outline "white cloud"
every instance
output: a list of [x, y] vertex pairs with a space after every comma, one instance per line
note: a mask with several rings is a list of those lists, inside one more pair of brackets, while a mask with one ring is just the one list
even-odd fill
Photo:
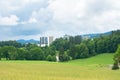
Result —
[[52, 11], [51, 11], [47, 8], [40, 8], [39, 10], [33, 11], [31, 17], [32, 17], [40, 21], [41, 22], [47, 22], [51, 20], [52, 20], [52, 15], [53, 17]]
[[49, 2], [50, 6], [49, 4], [48, 9], [51, 9], [53, 11], [54, 15], [54, 20], [56, 21], [57, 19], [57, 21], [65, 23], [66, 22], [72, 22], [73, 20], [71, 19], [79, 18], [83, 17], [85, 15], [85, 11], [86, 5], [85, 4], [86, 0], [52, 0]]
[[19, 23], [22, 24], [26, 24], [37, 23], [38, 22], [36, 18], [32, 17], [27, 21], [23, 21]]
[[[87, 33], [98, 32], [102, 32], [109, 31], [115, 29], [120, 29], [120, 26], [118, 26], [120, 20], [120, 15], [119, 17], [120, 11], [120, 1], [116, 0], [117, 1], [111, 0], [105, 0], [107, 1], [101, 0], [70, 0], [50, 0], [48, 8], [52, 11], [53, 11], [54, 15], [53, 20], [54, 18], [54, 22], [56, 22], [55, 26], [62, 25], [61, 27], [58, 27], [58, 29], [65, 29], [66, 31], [66, 27], [68, 27], [67, 32], [71, 33], [71, 29], [73, 33]], [[67, 24], [71, 24], [67, 26], [66, 26]], [[116, 24], [117, 26], [115, 26]]]
[[29, 21], [27, 22], [30, 23], [37, 23], [37, 20], [36, 19], [31, 17]]
[[8, 26], [13, 25], [17, 25], [18, 23], [19, 18], [15, 15], [11, 15], [8, 17], [1, 17], [0, 15], [0, 25], [10, 25]]
[[[4, 27], [3, 30], [4, 28], [4, 34], [5, 36], [8, 32], [12, 34], [13, 38], [22, 38], [20, 36], [25, 37], [29, 36], [29, 38], [33, 38], [33, 36], [48, 35], [58, 36], [59, 35], [61, 36], [65, 34], [76, 35], [89, 33], [104, 32], [117, 29], [120, 29], [120, 0], [0, 0], [0, 28], [2, 24], [3, 25], [12, 26], [7, 32]], [[3, 34], [3, 32], [0, 32], [0, 36], [2, 36]], [[14, 37], [18, 35], [20, 35], [18, 37]], [[17, 33], [19, 34], [14, 34]], [[13, 28], [14, 26], [14, 30]]]
[[[31, 6], [29, 5], [41, 3], [45, 1], [43, 0], [0, 0], [0, 14], [2, 15], [6, 15], [4, 16], [9, 15], [12, 13], [16, 13], [16, 10], [18, 12], [24, 9], [26, 10], [27, 7], [25, 6]], [[37, 5], [33, 5], [35, 6]], [[46, 1], [47, 1], [48, 0], [46, 0]]]

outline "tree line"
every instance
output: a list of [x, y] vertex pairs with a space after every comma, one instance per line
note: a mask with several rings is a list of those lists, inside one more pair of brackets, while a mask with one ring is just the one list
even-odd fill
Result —
[[70, 36], [68, 40], [68, 38], [60, 38], [55, 40], [52, 45], [54, 45], [56, 49], [59, 53], [60, 59], [60, 61], [67, 61], [71, 59], [75, 59], [86, 58], [97, 55], [97, 54], [106, 53], [114, 53], [117, 49], [119, 43], [120, 45], [120, 30], [116, 30], [118, 31], [112, 31], [110, 35], [101, 35], [100, 37], [92, 38], [94, 39], [87, 38], [89, 39], [83, 39], [82, 36]]
[[58, 38], [48, 47], [49, 46], [41, 47], [40, 47], [35, 44], [27, 43], [29, 44], [22, 44], [15, 41], [1, 41], [0, 44], [0, 59], [4, 58], [8, 60], [43, 60], [52, 61], [56, 61], [56, 55], [58, 55], [60, 60], [61, 61], [65, 61], [77, 59], [86, 58], [97, 55], [97, 54], [106, 53], [114, 53], [117, 49], [119, 43], [120, 45], [120, 30], [116, 30], [118, 31], [112, 31], [112, 33], [111, 34], [106, 36], [104, 35], [102, 35], [99, 37], [91, 39], [83, 39], [82, 36], [69, 36], [69, 38], [63, 38], [65, 37]]
[[23, 46], [22, 44], [22, 46], [18, 48], [13, 45], [12, 46], [8, 46], [8, 44], [6, 47], [6, 45], [2, 47], [0, 47], [0, 59], [5, 58], [7, 60], [42, 60], [55, 61], [56, 60], [55, 57], [55, 48], [51, 46], [52, 47], [47, 47], [47, 46], [43, 48], [40, 47], [35, 44], [34, 44], [28, 43], [30, 44], [26, 44]]

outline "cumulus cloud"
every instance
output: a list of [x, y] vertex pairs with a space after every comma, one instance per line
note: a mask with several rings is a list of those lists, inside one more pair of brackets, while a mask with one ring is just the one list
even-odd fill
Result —
[[37, 20], [34, 18], [29, 18], [31, 19], [27, 22], [30, 23], [37, 23]]
[[40, 8], [39, 10], [33, 11], [31, 16], [35, 18], [40, 21], [48, 22], [48, 21], [52, 20], [53, 15], [52, 12], [53, 11], [51, 11], [47, 8]]
[[[50, 5], [48, 7], [54, 12], [54, 16], [53, 18], [55, 22], [58, 21], [56, 22], [60, 24], [56, 24], [58, 25], [62, 24], [64, 25], [59, 28], [65, 29], [65, 27], [68, 27], [68, 32], [70, 32], [72, 28], [74, 34], [74, 32], [75, 32], [79, 34], [79, 33], [83, 32], [82, 33], [100, 32], [104, 32], [109, 30], [118, 29], [120, 28], [119, 26], [115, 26], [116, 24], [120, 24], [118, 22], [120, 18], [119, 14], [118, 16], [120, 10], [119, 8], [120, 6], [118, 5], [120, 1], [116, 0], [117, 1], [109, 0], [105, 0], [107, 1], [101, 0], [88, 0], [90, 1], [86, 0], [51, 0], [50, 3]], [[71, 24], [68, 26], [64, 26], [68, 24], [69, 24]]]
[[8, 17], [4, 17], [0, 16], [0, 25], [17, 25], [18, 23], [19, 18], [15, 15], [11, 15]]
[[84, 16], [85, 12], [86, 5], [85, 4], [85, 0], [73, 0], [75, 1], [71, 0], [51, 0], [50, 5], [47, 7], [52, 10], [54, 14], [54, 20], [56, 20], [60, 22], [60, 21], [64, 23], [66, 22], [70, 22], [74, 20], [73, 19]]
[[[0, 0], [0, 6], [1, 4], [0, 11], [0, 28], [1, 26], [4, 32], [0, 32], [0, 36], [7, 35], [6, 36], [10, 37], [9, 36], [13, 39], [17, 38], [15, 39], [22, 38], [19, 36], [22, 36], [24, 38], [28, 36], [30, 36], [28, 38], [35, 36], [46, 35], [61, 36], [65, 34], [73, 35], [77, 35], [89, 33], [93, 33], [104, 32], [117, 29], [120, 29], [120, 1], [118, 0]], [[3, 27], [3, 25], [8, 26], [10, 27]], [[8, 35], [7, 34], [8, 32], [11, 34], [8, 36]], [[5, 40], [7, 37], [4, 37]]]

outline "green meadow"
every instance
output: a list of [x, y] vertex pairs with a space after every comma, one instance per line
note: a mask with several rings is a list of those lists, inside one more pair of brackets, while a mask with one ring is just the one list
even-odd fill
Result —
[[90, 58], [84, 59], [74, 60], [67, 62], [56, 62], [38, 61], [0, 61], [0, 80], [120, 80], [120, 70], [111, 70], [111, 66], [113, 63], [113, 59], [112, 61], [113, 55], [114, 54], [109, 54], [105, 53], [107, 54], [101, 54]]

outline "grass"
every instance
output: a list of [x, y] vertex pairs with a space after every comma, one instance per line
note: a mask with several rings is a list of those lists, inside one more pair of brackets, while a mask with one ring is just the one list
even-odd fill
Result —
[[112, 69], [108, 66], [114, 62], [112, 60], [113, 54], [102, 54], [100, 55], [85, 59], [81, 59], [67, 62], [63, 63], [52, 62], [40, 61], [0, 61], [0, 80], [120, 80], [119, 75], [120, 77], [120, 70], [113, 71]]
[[70, 61], [69, 63], [82, 66], [91, 65], [95, 64], [94, 65], [96, 64], [99, 65], [101, 64], [102, 65], [108, 64], [112, 64], [113, 62], [113, 54], [111, 53], [112, 54], [108, 53], [103, 53], [105, 54], [101, 54], [91, 57], [92, 58], [81, 59]]

